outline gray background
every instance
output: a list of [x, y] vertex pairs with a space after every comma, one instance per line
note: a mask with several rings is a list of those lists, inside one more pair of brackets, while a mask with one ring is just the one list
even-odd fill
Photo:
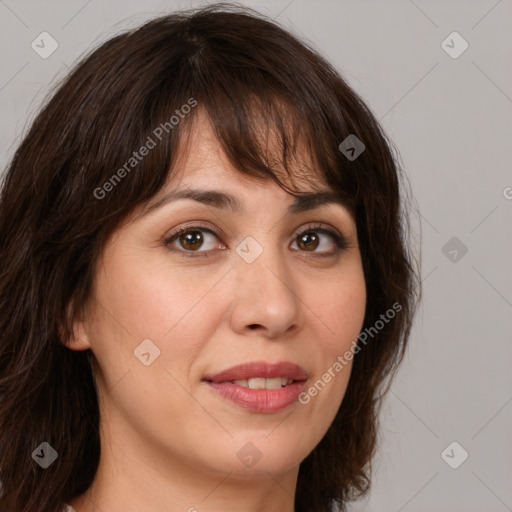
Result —
[[[276, 19], [310, 42], [335, 65], [352, 86], [364, 97], [400, 151], [420, 213], [412, 222], [418, 239], [421, 226], [424, 299], [410, 342], [409, 352], [382, 410], [382, 435], [370, 498], [354, 506], [353, 511], [512, 511], [512, 393], [511, 378], [512, 276], [510, 269], [512, 239], [512, 175], [510, 171], [512, 124], [512, 33], [510, 29], [511, 1], [429, 1], [425, 0], [341, 1], [268, 0], [245, 3]], [[26, 1], [0, 0], [0, 131], [0, 159], [3, 170], [45, 95], [76, 59], [93, 45], [156, 14], [199, 5], [203, 2], [115, 1]], [[48, 31], [60, 46], [48, 59], [42, 59], [30, 46], [42, 31]], [[453, 470], [440, 455], [454, 440], [470, 455], [461, 466]], [[455, 30], [470, 44], [467, 50], [454, 60], [440, 44]], [[452, 463], [460, 461], [461, 448], [457, 447], [444, 458]], [[454, 52], [462, 47], [460, 40], [447, 39]], [[458, 242], [441, 250], [453, 236]], [[461, 243], [468, 249], [462, 256]]]

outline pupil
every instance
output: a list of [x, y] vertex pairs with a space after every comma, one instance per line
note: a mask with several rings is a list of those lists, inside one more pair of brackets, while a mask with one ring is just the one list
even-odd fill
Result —
[[[196, 249], [200, 247], [202, 243], [202, 236], [201, 232], [197, 231], [193, 231], [181, 236], [181, 240], [183, 245], [191, 249]], [[310, 248], [315, 249], [318, 245], [318, 237], [312, 232], [307, 232], [300, 238], [302, 246], [308, 249]]]
[[182, 239], [182, 243], [192, 249], [196, 249], [201, 246], [202, 242], [202, 236], [200, 232], [198, 231], [194, 231], [184, 235], [184, 243]]
[[[318, 245], [318, 238], [314, 233], [310, 232], [307, 232], [309, 233], [305, 233], [301, 238], [301, 241], [303, 245], [307, 248], [313, 247], [311, 248], [315, 249]], [[310, 239], [309, 243], [308, 239]]]

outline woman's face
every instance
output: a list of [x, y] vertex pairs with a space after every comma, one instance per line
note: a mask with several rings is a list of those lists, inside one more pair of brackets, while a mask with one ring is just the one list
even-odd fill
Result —
[[[348, 210], [339, 203], [327, 203], [311, 209], [289, 210], [295, 199], [271, 180], [259, 182], [234, 170], [223, 157], [208, 125], [200, 117], [191, 141], [191, 150], [178, 175], [149, 204], [160, 203], [124, 223], [110, 240], [97, 267], [93, 292], [85, 322], [76, 324], [77, 338], [68, 345], [74, 349], [93, 349], [103, 431], [117, 456], [128, 464], [148, 464], [177, 479], [191, 472], [254, 478], [293, 471], [325, 435], [343, 399], [351, 371], [351, 361], [339, 362], [361, 330], [367, 298], [355, 222]], [[228, 201], [204, 202], [188, 198], [158, 202], [172, 192], [200, 189], [235, 196], [241, 210], [231, 209]], [[346, 239], [346, 247], [339, 248], [330, 230]], [[224, 376], [218, 374], [239, 365], [248, 365]], [[320, 192], [319, 185], [304, 188], [303, 192]], [[216, 199], [212, 193], [202, 199]], [[180, 227], [184, 233], [173, 236]]]

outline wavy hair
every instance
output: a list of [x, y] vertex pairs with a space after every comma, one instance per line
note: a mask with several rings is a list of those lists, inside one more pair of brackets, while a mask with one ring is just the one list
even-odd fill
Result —
[[[356, 353], [345, 397], [327, 434], [300, 465], [295, 501], [295, 512], [345, 510], [349, 501], [367, 493], [371, 479], [371, 462], [378, 443], [378, 410], [394, 373], [403, 358], [420, 292], [420, 282], [410, 244], [405, 182], [397, 154], [368, 107], [339, 74], [311, 45], [270, 19], [241, 5], [221, 3], [153, 18], [139, 27], [116, 35], [85, 55], [62, 81], [41, 108], [15, 152], [4, 175], [0, 199], [0, 473], [2, 488], [0, 510], [11, 512], [60, 512], [65, 502], [86, 491], [94, 479], [100, 452], [98, 399], [92, 369], [92, 351], [70, 351], [61, 340], [71, 337], [73, 320], [82, 314], [90, 294], [97, 261], [109, 237], [134, 209], [152, 199], [175, 171], [181, 141], [200, 110], [205, 111], [226, 157], [241, 174], [272, 180], [294, 195], [270, 161], [261, 139], [262, 127], [272, 131], [278, 150], [272, 153], [293, 180], [298, 170], [291, 165], [299, 140], [305, 141], [322, 180], [347, 201], [354, 213], [368, 294], [363, 328], [368, 329], [396, 302], [402, 309], [373, 339]], [[155, 133], [156, 126], [169, 127], [171, 117], [193, 97], [198, 105], [172, 129], [163, 129], [157, 145], [122, 178], [112, 183], [112, 177]], [[32, 452], [45, 440], [58, 452], [58, 459], [46, 470], [32, 459]], [[351, 133], [364, 143], [365, 149], [357, 159], [349, 159], [338, 147]], [[107, 199], [100, 197], [108, 182], [111, 188]]]

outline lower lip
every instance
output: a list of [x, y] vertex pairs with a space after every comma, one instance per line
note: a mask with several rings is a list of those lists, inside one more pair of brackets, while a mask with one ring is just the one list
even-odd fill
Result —
[[262, 413], [272, 413], [280, 411], [286, 408], [298, 400], [298, 396], [305, 387], [306, 381], [297, 381], [284, 387], [273, 389], [253, 389], [230, 383], [223, 383], [207, 382], [208, 385], [218, 393], [241, 407], [251, 411]]

